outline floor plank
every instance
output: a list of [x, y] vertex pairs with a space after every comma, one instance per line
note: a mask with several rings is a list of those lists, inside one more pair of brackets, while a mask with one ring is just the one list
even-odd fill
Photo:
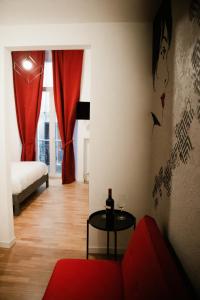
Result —
[[88, 184], [74, 183], [62, 186], [59, 179], [50, 180], [50, 185], [47, 190], [43, 187], [26, 202], [20, 215], [14, 219], [16, 240], [16, 244], [10, 249], [6, 249], [0, 248], [0, 300], [41, 300], [43, 294], [56, 261], [61, 258], [85, 258], [86, 252], [86, 222], [88, 215]]

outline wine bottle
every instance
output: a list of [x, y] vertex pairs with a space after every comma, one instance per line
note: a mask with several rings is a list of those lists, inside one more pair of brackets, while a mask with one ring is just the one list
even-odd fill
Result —
[[112, 197], [112, 190], [110, 187], [108, 190], [108, 197], [106, 201], [106, 217], [108, 225], [112, 223], [113, 222], [114, 212], [114, 201]]
[[106, 201], [106, 209], [111, 210], [109, 211], [113, 213], [114, 207], [114, 201], [112, 197], [112, 190], [110, 187], [108, 190], [108, 197]]

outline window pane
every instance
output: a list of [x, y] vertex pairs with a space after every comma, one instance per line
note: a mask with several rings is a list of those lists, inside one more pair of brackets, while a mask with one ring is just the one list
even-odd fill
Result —
[[50, 104], [50, 100], [49, 98], [50, 96], [48, 91], [43, 91], [42, 94], [41, 108], [40, 113], [40, 121], [49, 121]]
[[38, 139], [41, 140], [41, 139], [44, 140], [49, 140], [49, 122], [40, 122], [38, 126]]
[[62, 170], [62, 159], [63, 157], [62, 144], [60, 136], [58, 127], [58, 123], [56, 121], [55, 126], [55, 144], [56, 160], [56, 172], [57, 174], [61, 174]]
[[47, 164], [48, 166], [50, 162], [49, 159], [49, 141], [41, 140], [38, 141], [39, 145], [38, 146], [39, 152], [38, 154], [39, 160]]
[[52, 66], [52, 62], [45, 62], [44, 69], [44, 73], [43, 86], [46, 87], [53, 87], [53, 77]]
[[61, 141], [57, 141], [55, 142], [56, 154], [56, 173], [61, 174], [62, 168], [62, 158], [63, 156], [62, 145]]
[[56, 121], [55, 126], [55, 139], [57, 140], [61, 140], [58, 126], [58, 124]]
[[49, 92], [43, 91], [42, 96], [41, 108], [38, 126], [38, 159], [48, 165], [50, 164], [49, 155], [50, 157], [49, 140], [50, 139], [49, 132], [49, 126], [50, 106], [49, 108], [50, 101], [49, 96]]

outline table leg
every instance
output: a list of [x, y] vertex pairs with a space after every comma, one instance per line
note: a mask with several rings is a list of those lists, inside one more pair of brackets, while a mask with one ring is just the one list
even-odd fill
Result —
[[107, 231], [107, 256], [109, 256], [109, 231]]
[[88, 254], [89, 250], [89, 220], [87, 220], [87, 235], [86, 248], [86, 257], [88, 260], [88, 256], [89, 252]]
[[115, 240], [115, 247], [114, 252], [115, 260], [117, 260], [117, 231], [115, 231], [114, 234], [115, 238], [114, 236]]

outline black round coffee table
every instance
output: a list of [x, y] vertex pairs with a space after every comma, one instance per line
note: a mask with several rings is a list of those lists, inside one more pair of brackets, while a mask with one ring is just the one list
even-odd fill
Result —
[[125, 211], [115, 210], [113, 216], [112, 221], [108, 221], [106, 217], [106, 212], [105, 210], [101, 210], [95, 212], [90, 215], [87, 221], [87, 258], [88, 260], [89, 250], [89, 224], [95, 228], [100, 230], [107, 231], [107, 256], [109, 256], [109, 235], [110, 231], [114, 232], [115, 242], [114, 253], [116, 259], [117, 257], [117, 232], [120, 231], [127, 229], [133, 226], [135, 230], [136, 220], [136, 218], [130, 213]]

